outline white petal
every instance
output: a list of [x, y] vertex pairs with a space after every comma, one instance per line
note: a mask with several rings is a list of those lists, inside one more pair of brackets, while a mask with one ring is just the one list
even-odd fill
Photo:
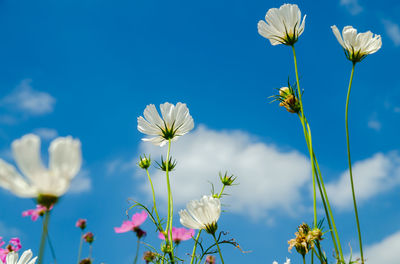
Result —
[[18, 166], [23, 173], [25, 175], [38, 187], [42, 182], [42, 175], [46, 170], [43, 165], [40, 156], [40, 138], [37, 136], [32, 134], [28, 134], [17, 140], [13, 140], [12, 147], [14, 157]]
[[18, 257], [18, 253], [17, 253], [14, 251], [10, 252], [9, 252], [6, 257], [6, 264], [17, 264]]
[[35, 188], [27, 183], [20, 174], [16, 171], [15, 167], [0, 159], [0, 186], [4, 188], [9, 190], [18, 196], [23, 197], [37, 197], [37, 192]]
[[333, 25], [332, 27], [331, 25], [331, 28], [336, 38], [340, 44], [343, 48], [347, 48], [344, 45], [344, 43], [341, 35], [337, 27], [335, 26], [337, 25]]
[[166, 124], [168, 129], [170, 129], [173, 123], [175, 118], [174, 117], [174, 105], [167, 102], [165, 103], [160, 105], [160, 109], [161, 111], [162, 117]]
[[27, 262], [32, 258], [32, 254], [33, 255], [31, 250], [27, 250], [25, 251], [24, 251], [17, 264], [27, 264]]
[[49, 148], [49, 168], [51, 172], [51, 176], [57, 179], [61, 179], [59, 178], [70, 180], [76, 176], [79, 171], [81, 167], [82, 162], [81, 145], [80, 141], [69, 136], [67, 137], [60, 137], [53, 140]]
[[180, 218], [180, 223], [184, 226], [188, 228], [197, 229], [201, 229], [204, 227], [201, 225], [190, 216], [186, 210], [182, 210], [179, 212]]

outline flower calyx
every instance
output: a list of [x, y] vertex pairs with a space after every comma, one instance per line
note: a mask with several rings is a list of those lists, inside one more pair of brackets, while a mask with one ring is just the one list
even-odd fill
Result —
[[140, 168], [145, 169], [145, 170], [149, 168], [151, 164], [151, 159], [149, 154], [149, 157], [146, 157], [145, 153], [143, 156], [145, 157], [140, 156], [139, 162], [137, 164]]

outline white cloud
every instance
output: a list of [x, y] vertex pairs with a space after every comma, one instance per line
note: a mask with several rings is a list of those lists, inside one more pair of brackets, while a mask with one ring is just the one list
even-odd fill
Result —
[[384, 25], [386, 32], [386, 33], [393, 42], [395, 46], [400, 46], [400, 28], [398, 24], [392, 22], [392, 21], [384, 19], [382, 22]]
[[45, 140], [50, 140], [56, 138], [58, 136], [58, 132], [54, 129], [46, 128], [38, 128], [34, 130], [33, 133], [37, 135], [41, 138]]
[[[392, 152], [387, 154], [379, 153], [365, 160], [353, 163], [353, 176], [357, 201], [361, 203], [388, 190], [400, 185], [400, 157], [397, 152]], [[352, 199], [349, 175], [348, 171], [345, 171], [336, 182], [332, 182], [326, 185], [329, 198], [334, 205], [342, 209], [348, 209], [352, 208]]]
[[2, 236], [6, 243], [7, 241], [6, 237], [7, 238], [17, 237], [21, 236], [22, 232], [17, 228], [8, 226], [3, 222], [0, 221], [0, 236]]
[[85, 170], [81, 170], [78, 174], [72, 181], [70, 186], [69, 193], [71, 193], [76, 194], [90, 191], [92, 186], [92, 182], [90, 176], [89, 177], [90, 173], [87, 169], [83, 169]]
[[368, 122], [368, 127], [376, 131], [380, 131], [382, 126], [382, 125], [378, 119], [377, 118], [377, 113], [373, 113], [373, 114], [370, 118]]
[[119, 159], [117, 158], [106, 163], [105, 165], [107, 174], [110, 175], [114, 174], [118, 172], [124, 172], [130, 170], [131, 170], [136, 167], [136, 159], [127, 162], [122, 159]]
[[54, 107], [56, 101], [54, 97], [47, 93], [38, 91], [32, 88], [30, 79], [25, 79], [18, 85], [12, 93], [6, 96], [0, 100], [0, 105], [10, 110], [24, 113], [30, 115], [41, 115], [49, 113], [53, 111]]
[[[399, 255], [398, 250], [400, 247], [400, 231], [397, 232], [385, 238], [381, 241], [372, 245], [365, 247], [364, 252], [364, 258], [366, 258], [366, 263], [371, 264], [399, 264]], [[359, 253], [353, 254], [353, 256], [357, 256], [359, 258], [360, 254]], [[352, 258], [355, 259], [355, 257]]]
[[346, 7], [349, 12], [353, 15], [356, 15], [363, 11], [363, 9], [360, 5], [358, 1], [359, 0], [340, 0], [340, 3], [341, 5]]
[[[174, 203], [177, 209], [183, 207], [189, 200], [198, 199], [201, 195], [210, 193], [210, 182], [214, 183], [218, 192], [220, 185], [218, 175], [219, 171], [227, 171], [237, 176], [238, 186], [233, 186], [227, 190], [231, 195], [226, 197], [224, 203], [229, 204], [228, 210], [256, 217], [262, 217], [268, 214], [273, 209], [283, 209], [289, 212], [303, 202], [302, 190], [309, 182], [311, 178], [310, 166], [306, 157], [294, 150], [284, 151], [273, 145], [260, 142], [244, 131], [228, 131], [220, 132], [208, 129], [200, 125], [196, 130], [182, 137], [178, 141], [173, 143], [171, 152], [173, 158], [178, 161], [176, 170], [171, 173], [171, 183], [174, 196]], [[166, 192], [165, 173], [156, 169], [152, 174], [153, 181], [157, 195], [165, 201], [167, 196]], [[141, 153], [151, 154], [152, 159], [159, 160], [161, 154], [166, 155], [166, 148], [155, 147], [148, 142], [142, 142], [140, 146]], [[143, 181], [140, 187], [151, 196], [150, 188], [146, 177], [143, 177], [143, 170], [136, 173]]]

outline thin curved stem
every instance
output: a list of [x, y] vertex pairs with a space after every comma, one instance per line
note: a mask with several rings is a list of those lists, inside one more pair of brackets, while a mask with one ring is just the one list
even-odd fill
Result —
[[80, 262], [82, 249], [83, 243], [83, 230], [81, 230], [80, 242], [78, 251], [77, 264], [81, 263]]
[[[158, 223], [160, 223], [160, 219], [158, 213], [158, 211], [156, 205], [155, 193], [153, 185], [148, 169], [146, 169], [146, 171], [148, 178], [149, 181], [151, 186], [153, 199], [153, 207], [156, 214], [157, 219]], [[164, 231], [162, 230], [161, 230], [159, 231]]]
[[[313, 153], [313, 158], [315, 162], [314, 163], [315, 165], [314, 170], [316, 169], [317, 170], [316, 174], [319, 175], [319, 181], [317, 177], [317, 180], [318, 184], [320, 179], [320, 181], [323, 193], [321, 196], [324, 203], [324, 198], [322, 197], [325, 197], [326, 205], [326, 209], [328, 210], [328, 214], [325, 210], [328, 221], [328, 223], [335, 236], [336, 240], [336, 241], [332, 238], [334, 245], [336, 253], [340, 258], [343, 262], [344, 258], [340, 242], [339, 236], [332, 211], [329, 201], [329, 200], [324, 183], [323, 179], [316, 156], [314, 150]], [[307, 120], [305, 117], [305, 122], [309, 128], [309, 125]], [[305, 138], [308, 142], [308, 138], [305, 134]], [[332, 222], [332, 226], [331, 227], [330, 222], [329, 220], [333, 221]], [[337, 241], [337, 246], [336, 248], [336, 243]]]
[[171, 145], [171, 139], [169, 139], [168, 142], [168, 148], [166, 160], [167, 165], [166, 168], [166, 175], [168, 194], [168, 213], [166, 231], [168, 235], [167, 244], [171, 245], [170, 246], [171, 254], [171, 263], [175, 263], [173, 249], [172, 230], [173, 210], [173, 201], [170, 183], [169, 174], [169, 161]]
[[56, 256], [55, 252], [50, 236], [49, 232], [47, 232], [47, 236], [48, 246], [49, 244], [51, 254], [53, 258], [54, 264], [57, 264]]
[[196, 237], [194, 246], [192, 251], [192, 255], [191, 259], [190, 264], [194, 264], [193, 263], [195, 257], [198, 241], [199, 240], [202, 230], [203, 229], [200, 229], [197, 236]]
[[[301, 116], [300, 118], [303, 128], [303, 132], [305, 136], [307, 136], [309, 141], [308, 148], [310, 155], [311, 166], [314, 167], [313, 160], [313, 152], [311, 138], [311, 132], [308, 126], [306, 130], [306, 128], [304, 112], [302, 101], [302, 93], [300, 87], [298, 71], [297, 60], [295, 49], [294, 45], [292, 45], [292, 48], [294, 60], [296, 78], [298, 94], [299, 98]], [[316, 198], [316, 194], [315, 173], [313, 169], [312, 169], [313, 191], [313, 198], [314, 220], [314, 226], [317, 227], [317, 219]], [[308, 128], [308, 132], [307, 134], [307, 130]]]
[[349, 170], [350, 179], [352, 192], [353, 201], [355, 214], [357, 225], [358, 235], [360, 247], [361, 261], [362, 264], [364, 264], [364, 261], [362, 243], [361, 232], [360, 227], [358, 213], [355, 194], [353, 178], [352, 173], [351, 157], [350, 152], [349, 128], [348, 125], [348, 111], [350, 95], [354, 72], [356, 63], [353, 62], [353, 64], [349, 83], [347, 96], [346, 105], [345, 117], [346, 129], [347, 152], [348, 156]]
[[42, 264], [43, 262], [45, 247], [46, 240], [48, 227], [50, 216], [50, 212], [46, 210], [44, 217], [43, 224], [42, 233], [40, 245], [38, 259], [38, 264]]
[[219, 246], [219, 244], [216, 238], [215, 234], [212, 234], [216, 243], [216, 245], [218, 249], [219, 254], [221, 261], [222, 264], [224, 264], [224, 261], [222, 255], [221, 250]]
[[133, 264], [136, 264], [137, 262], [139, 251], [140, 244], [140, 240], [138, 237], [137, 241], [137, 245], [136, 252]]

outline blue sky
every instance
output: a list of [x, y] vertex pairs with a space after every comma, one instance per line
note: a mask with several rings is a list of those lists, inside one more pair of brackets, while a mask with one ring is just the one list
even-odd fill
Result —
[[[136, 129], [136, 119], [148, 104], [185, 102], [195, 122], [195, 130], [172, 145], [172, 154], [179, 162], [171, 183], [176, 192], [175, 209], [183, 209], [186, 202], [209, 192], [208, 179], [217, 183], [218, 171], [228, 170], [238, 176], [239, 185], [231, 189], [219, 226], [251, 253], [244, 254], [230, 247], [223, 248], [227, 263], [272, 263], [273, 259], [283, 263], [286, 256], [299, 263], [299, 256], [287, 252], [287, 242], [293, 235], [298, 224], [312, 221], [311, 177], [301, 126], [297, 118], [269, 101], [268, 96], [286, 84], [288, 76], [294, 81], [293, 57], [289, 48], [282, 45], [274, 47], [257, 33], [257, 22], [263, 18], [268, 9], [285, 3], [280, 1], [74, 1], [0, 1], [0, 148], [1, 158], [13, 163], [10, 148], [11, 141], [33, 131], [41, 136], [43, 157], [47, 156], [47, 149], [53, 137], [71, 135], [81, 140], [84, 163], [68, 194], [63, 197], [53, 212], [50, 229], [59, 264], [75, 262], [80, 232], [73, 226], [78, 218], [88, 218], [89, 231], [95, 232], [94, 255], [96, 263], [127, 263], [132, 262], [136, 240], [133, 234], [114, 234], [113, 228], [124, 220], [129, 196], [151, 204], [145, 176], [135, 165], [138, 156], [144, 152], [157, 156], [167, 151], [141, 142], [142, 135]], [[396, 264], [392, 249], [400, 248], [400, 162], [398, 128], [400, 113], [400, 98], [397, 60], [400, 54], [400, 4], [396, 1], [335, 0], [331, 1], [295, 2], [307, 16], [305, 31], [296, 44], [305, 112], [311, 125], [314, 144], [324, 177], [327, 183], [344, 249], [349, 254], [349, 242], [354, 252], [358, 251], [354, 219], [345, 179], [347, 167], [344, 120], [345, 99], [351, 66], [329, 28], [335, 24], [340, 28], [350, 24], [362, 32], [369, 30], [382, 36], [383, 48], [357, 65], [353, 86], [350, 110], [350, 129], [355, 178], [358, 185], [359, 207], [364, 240], [370, 264], [381, 263]], [[0, 235], [7, 239], [20, 235], [24, 247], [37, 252], [42, 225], [20, 217], [22, 211], [33, 207], [32, 200], [15, 198], [11, 193], [1, 190]], [[159, 190], [157, 198], [162, 205], [165, 198], [159, 172], [152, 170]], [[148, 222], [144, 227], [148, 232], [147, 243], [160, 243]], [[326, 239], [327, 255], [331, 257], [330, 241]], [[190, 245], [184, 245], [180, 252], [190, 249]], [[189, 161], [197, 161], [199, 166], [193, 167]]]

